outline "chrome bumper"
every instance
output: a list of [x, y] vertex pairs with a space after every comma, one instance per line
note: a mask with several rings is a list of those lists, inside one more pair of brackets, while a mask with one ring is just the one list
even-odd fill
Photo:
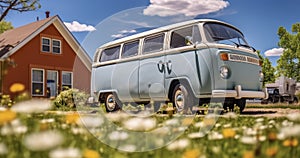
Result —
[[215, 98], [233, 98], [237, 99], [246, 98], [258, 98], [267, 99], [268, 97], [268, 93], [266, 88], [265, 88], [261, 91], [243, 91], [241, 85], [237, 85], [235, 88], [235, 90], [213, 90], [212, 93], [212, 97]]

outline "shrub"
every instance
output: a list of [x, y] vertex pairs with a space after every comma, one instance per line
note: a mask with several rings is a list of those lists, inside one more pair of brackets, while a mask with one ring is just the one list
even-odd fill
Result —
[[77, 89], [70, 89], [63, 91], [54, 99], [52, 103], [54, 107], [55, 108], [61, 110], [72, 110], [76, 108], [77, 106], [81, 106], [85, 105], [86, 99], [87, 101], [88, 96], [86, 93], [82, 92]]

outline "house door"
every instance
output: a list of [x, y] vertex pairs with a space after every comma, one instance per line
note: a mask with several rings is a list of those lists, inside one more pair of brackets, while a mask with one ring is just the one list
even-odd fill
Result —
[[47, 70], [47, 97], [56, 97], [58, 93], [58, 73], [57, 71], [53, 71]]

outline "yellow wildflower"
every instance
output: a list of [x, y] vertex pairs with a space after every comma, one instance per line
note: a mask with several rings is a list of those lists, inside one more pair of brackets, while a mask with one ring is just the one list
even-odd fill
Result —
[[15, 83], [11, 85], [10, 88], [10, 92], [14, 93], [24, 91], [25, 87], [23, 84], [19, 83]]
[[100, 156], [98, 152], [93, 150], [87, 149], [85, 150], [84, 150], [83, 154], [83, 158], [100, 158]]
[[270, 147], [272, 148], [268, 148], [266, 151], [266, 155], [270, 157], [274, 157], [277, 153], [278, 152], [278, 148], [276, 147]]
[[187, 150], [182, 156], [182, 158], [199, 158], [201, 155], [200, 151], [197, 149], [193, 149], [191, 150]]
[[182, 122], [183, 127], [184, 126], [188, 126], [192, 124], [194, 119], [194, 118], [191, 117], [187, 117], [183, 119]]
[[274, 132], [272, 132], [268, 134], [268, 139], [271, 141], [275, 141], [277, 138], [277, 134]]
[[78, 113], [73, 113], [71, 114], [67, 114], [65, 120], [66, 118], [66, 123], [69, 124], [76, 124], [78, 120], [80, 117]]
[[243, 154], [243, 158], [255, 158], [255, 154], [254, 151], [245, 151]]
[[235, 130], [234, 130], [231, 128], [226, 128], [222, 130], [222, 135], [223, 133], [224, 138], [234, 138], [234, 137], [236, 134]]
[[13, 111], [9, 110], [4, 110], [6, 111], [0, 111], [0, 125], [4, 124], [13, 120], [17, 117], [17, 113]]
[[296, 147], [298, 144], [298, 140], [295, 138], [288, 138], [290, 139], [286, 139], [283, 143], [283, 146], [290, 147]]

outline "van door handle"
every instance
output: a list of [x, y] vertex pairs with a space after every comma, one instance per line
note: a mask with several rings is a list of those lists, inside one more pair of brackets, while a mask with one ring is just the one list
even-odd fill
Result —
[[166, 63], [167, 67], [167, 70], [169, 74], [171, 73], [172, 69], [172, 62], [170, 60]]
[[165, 68], [164, 62], [163, 61], [159, 61], [159, 63], [157, 64], [159, 72], [163, 73]]

